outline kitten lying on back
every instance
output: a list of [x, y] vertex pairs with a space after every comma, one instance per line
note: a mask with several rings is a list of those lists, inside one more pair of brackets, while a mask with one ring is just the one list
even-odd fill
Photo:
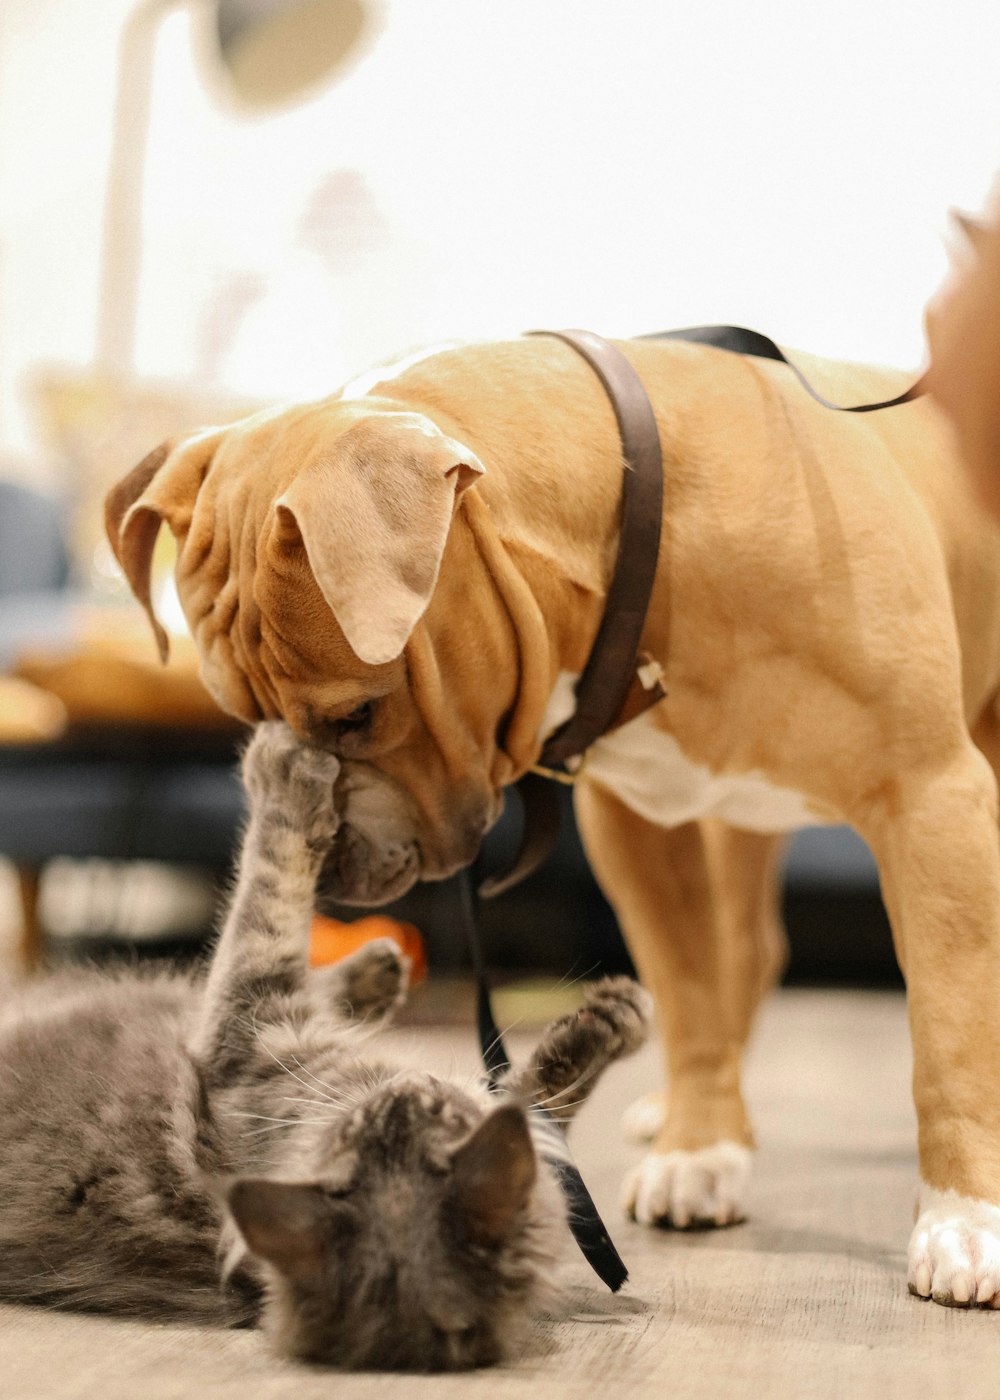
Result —
[[449, 1369], [489, 1363], [501, 1355], [546, 1288], [563, 1235], [563, 1204], [549, 1170], [536, 1158], [524, 1103], [547, 1101], [568, 1119], [609, 1061], [636, 1048], [645, 1034], [646, 994], [625, 978], [593, 984], [580, 1011], [549, 1026], [527, 1066], [509, 1071], [504, 1094], [490, 1095], [370, 1058], [348, 1015], [370, 1019], [390, 1010], [402, 994], [406, 973], [394, 946], [381, 940], [330, 970], [307, 969], [308, 932], [317, 872], [337, 826], [331, 803], [337, 759], [299, 745], [284, 724], [260, 725], [243, 761], [251, 811], [234, 898], [204, 986], [182, 976], [63, 974], [31, 988], [0, 1009], [0, 1299], [237, 1325], [263, 1318], [278, 1348], [292, 1355], [349, 1367]]

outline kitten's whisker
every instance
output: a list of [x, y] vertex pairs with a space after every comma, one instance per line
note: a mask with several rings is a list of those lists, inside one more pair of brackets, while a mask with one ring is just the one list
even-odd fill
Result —
[[226, 1116], [231, 1117], [254, 1119], [286, 1125], [293, 1125], [306, 1120], [296, 1117], [279, 1117], [240, 1110], [229, 1110]]
[[326, 1098], [335, 1103], [340, 1101], [335, 1096], [337, 1092], [335, 1088], [321, 1079], [300, 1062], [297, 1056], [291, 1055], [292, 1060], [315, 1084], [322, 1097]]
[[[325, 1108], [329, 1101], [325, 1099], [315, 1099], [302, 1096], [292, 1095], [281, 1096], [279, 1101], [319, 1108]], [[351, 1101], [345, 1096], [340, 1102], [350, 1106]], [[336, 1115], [331, 1115], [332, 1122]]]
[[[572, 1123], [575, 1115], [567, 1112], [566, 1116], [561, 1116], [560, 1111], [548, 1110], [545, 1121], [552, 1123], [564, 1128]], [[575, 1107], [575, 1105], [568, 1105], [569, 1109]]]
[[[311, 1093], [317, 1092], [315, 1088], [289, 1068], [265, 1043], [255, 1018], [252, 1022], [252, 1029], [260, 1047], [278, 1067], [298, 1082]], [[331, 1097], [330, 1102], [337, 1103]]]
[[571, 987], [591, 976], [600, 966], [599, 960], [581, 973], [575, 976], [573, 974], [576, 963], [574, 962], [566, 973], [552, 986], [552, 990], [557, 990], [563, 987]]
[[[587, 1102], [587, 1095], [577, 1099], [559, 1103], [556, 1108], [549, 1108], [543, 1104], [533, 1104], [529, 1105], [529, 1112], [534, 1111], [554, 1117], [557, 1112], [567, 1109], [577, 1107]], [[553, 1095], [550, 1100], [550, 1102], [559, 1096]]]
[[329, 1125], [333, 1120], [326, 1118], [304, 1118], [300, 1119], [279, 1119], [256, 1129], [248, 1129], [240, 1136], [244, 1138], [255, 1137], [277, 1132], [284, 1128], [295, 1128], [301, 1125]]
[[513, 1021], [506, 1024], [499, 1030], [499, 1039], [505, 1037], [514, 1031], [526, 1021], [528, 1013], [524, 1013]]
[[[544, 1098], [531, 1100], [537, 1106], [542, 1107], [564, 1094], [573, 1092], [584, 1085], [598, 1074], [603, 1066], [592, 1064], [586, 1067], [575, 1079], [562, 1086]], [[540, 1078], [544, 1076], [545, 1065], [535, 1067], [536, 1077]]]

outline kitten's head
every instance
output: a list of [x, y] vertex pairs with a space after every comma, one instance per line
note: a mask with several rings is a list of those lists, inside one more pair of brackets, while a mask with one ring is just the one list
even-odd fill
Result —
[[266, 1318], [278, 1345], [295, 1356], [347, 1368], [453, 1370], [489, 1364], [499, 1358], [545, 1288], [556, 1251], [560, 1204], [552, 1183], [539, 1173], [524, 1111], [509, 1100], [492, 1109], [428, 1074], [391, 1079], [333, 1127], [324, 1143], [322, 1178], [309, 1182], [238, 1179], [228, 1193], [231, 1213], [251, 1253], [267, 1263], [270, 1287]]

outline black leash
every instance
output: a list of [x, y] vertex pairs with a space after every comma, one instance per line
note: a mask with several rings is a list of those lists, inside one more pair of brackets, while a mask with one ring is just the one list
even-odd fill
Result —
[[[544, 1160], [555, 1172], [565, 1200], [569, 1227], [581, 1251], [593, 1270], [612, 1292], [617, 1292], [628, 1279], [628, 1271], [615, 1246], [576, 1165], [570, 1155], [565, 1133], [557, 1118], [545, 1106], [530, 1106], [533, 1136], [541, 1136], [552, 1145], [541, 1153]], [[500, 1091], [502, 1074], [510, 1068], [510, 1061], [493, 1013], [476, 914], [476, 896], [470, 874], [467, 868], [458, 877], [463, 920], [477, 987], [477, 1022], [481, 1053], [486, 1070], [487, 1087], [493, 1092]]]
[[841, 405], [832, 402], [815, 390], [798, 367], [771, 338], [749, 328], [727, 325], [714, 325], [685, 328], [642, 335], [636, 339], [655, 340], [675, 340], [708, 345], [734, 353], [781, 362], [791, 369], [810, 396], [823, 406], [837, 412], [868, 413], [898, 406], [910, 402], [926, 393], [926, 375], [922, 376], [901, 394], [889, 400], [855, 405]]

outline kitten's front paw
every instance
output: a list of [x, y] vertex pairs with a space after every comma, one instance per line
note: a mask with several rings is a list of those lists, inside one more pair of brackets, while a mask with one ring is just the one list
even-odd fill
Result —
[[964, 1197], [952, 1190], [941, 1192], [925, 1186], [921, 1190], [921, 1210], [910, 1241], [908, 1257], [908, 1286], [912, 1294], [949, 1306], [972, 1306], [977, 1304], [995, 1309], [1000, 1308], [1000, 1207], [984, 1201]]
[[310, 846], [325, 849], [337, 833], [339, 819], [334, 808], [333, 789], [340, 767], [339, 760], [333, 755], [303, 743], [283, 721], [267, 721], [258, 725], [243, 757], [243, 779], [253, 813], [258, 814], [268, 811], [278, 815], [299, 832]]

